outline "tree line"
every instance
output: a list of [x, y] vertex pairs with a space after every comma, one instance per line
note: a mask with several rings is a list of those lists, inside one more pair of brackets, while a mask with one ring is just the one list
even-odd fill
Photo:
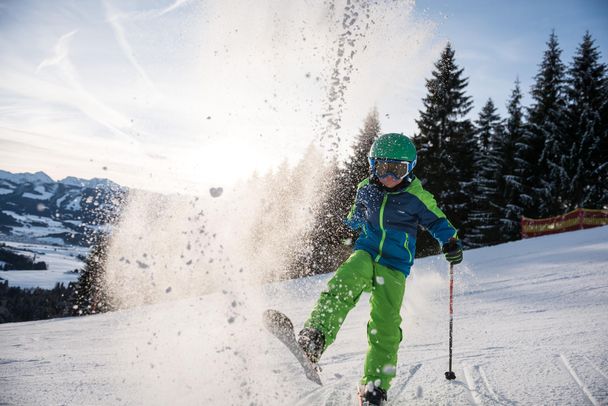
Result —
[[0, 243], [0, 270], [6, 271], [13, 270], [47, 270], [47, 264], [43, 261], [36, 261], [36, 253], [31, 257], [14, 252], [7, 247], [6, 244]]
[[106, 312], [114, 308], [105, 285], [104, 278], [109, 236], [102, 233], [97, 233], [94, 244], [86, 259], [83, 269], [77, 270], [79, 274], [78, 282], [66, 284], [57, 283], [53, 289], [44, 289], [40, 288], [28, 289], [17, 287], [9, 287], [8, 281], [0, 281], [0, 323], [40, 320], [60, 317], [79, 316]]
[[[561, 59], [562, 52], [556, 33], [551, 33], [530, 93], [532, 101], [528, 107], [522, 104], [523, 95], [519, 80], [515, 80], [512, 92], [506, 103], [507, 116], [501, 117], [492, 98], [486, 101], [476, 119], [468, 116], [473, 108], [473, 98], [467, 94], [468, 79], [464, 75], [464, 68], [457, 65], [454, 48], [449, 42], [442, 51], [426, 84], [427, 93], [416, 121], [418, 130], [412, 137], [418, 150], [418, 164], [414, 172], [427, 190], [434, 194], [442, 209], [457, 228], [466, 247], [479, 247], [520, 239], [520, 217], [540, 218], [559, 215], [579, 207], [595, 209], [608, 208], [608, 80], [605, 65], [591, 35], [587, 31], [578, 47], [570, 64], [566, 66]], [[372, 109], [355, 140], [352, 152], [346, 161], [334, 164], [324, 179], [323, 194], [312, 226], [306, 237], [308, 248], [291, 262], [289, 269], [290, 275], [299, 276], [333, 271], [351, 253], [349, 244], [356, 236], [345, 227], [342, 222], [355, 197], [357, 184], [368, 175], [367, 155], [372, 143], [381, 133], [377, 109]], [[423, 230], [419, 230], [416, 256], [424, 256], [438, 253], [438, 244]]]
[[428, 91], [417, 123], [420, 131], [413, 137], [419, 152], [420, 167], [416, 169], [427, 189], [436, 195], [450, 218], [458, 225], [465, 244], [472, 248], [519, 239], [519, 222], [522, 217], [541, 218], [559, 215], [577, 208], [601, 209], [608, 207], [608, 82], [605, 65], [591, 35], [587, 31], [568, 66], [561, 61], [562, 52], [555, 33], [551, 33], [530, 93], [532, 101], [530, 106], [523, 106], [520, 84], [517, 79], [507, 103], [507, 118], [501, 118], [492, 99], [486, 101], [475, 121], [467, 117], [472, 107], [472, 98], [466, 94], [468, 79], [455, 61], [455, 52], [450, 43], [445, 47], [426, 86]]

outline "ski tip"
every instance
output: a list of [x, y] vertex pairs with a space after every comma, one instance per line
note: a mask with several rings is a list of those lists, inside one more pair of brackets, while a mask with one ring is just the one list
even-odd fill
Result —
[[263, 320], [264, 324], [268, 327], [274, 324], [277, 318], [280, 313], [277, 311], [272, 309], [268, 309], [263, 312]]
[[293, 325], [290, 319], [283, 313], [277, 310], [271, 309], [266, 309], [263, 314], [263, 321], [266, 327], [271, 330], [275, 329], [278, 327], [287, 331], [293, 331]]
[[323, 386], [323, 384], [318, 373], [313, 373], [315, 374], [307, 374], [307, 378], [313, 382], [319, 385], [319, 386]]
[[266, 319], [272, 318], [277, 312], [276, 310], [272, 309], [266, 309], [263, 313], [263, 318]]

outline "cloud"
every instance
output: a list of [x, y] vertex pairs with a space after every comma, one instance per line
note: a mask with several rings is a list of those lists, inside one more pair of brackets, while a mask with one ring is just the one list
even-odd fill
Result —
[[104, 1], [104, 5], [106, 10], [107, 21], [110, 25], [119, 46], [128, 60], [146, 85], [152, 97], [157, 100], [160, 98], [160, 93], [142, 66], [135, 57], [135, 53], [128, 40], [123, 27], [120, 22], [120, 14], [115, 11], [108, 1]]
[[176, 0], [170, 5], [163, 8], [156, 8], [144, 10], [139, 10], [127, 12], [121, 11], [120, 12], [111, 7], [112, 14], [111, 19], [118, 21], [133, 21], [150, 20], [161, 17], [174, 11], [192, 2], [192, 0]]
[[188, 3], [192, 0], [176, 0], [172, 5], [159, 12], [157, 16], [159, 17], [171, 12], [179, 8]]
[[46, 67], [56, 65], [58, 64], [68, 56], [69, 50], [69, 42], [74, 35], [78, 31], [75, 30], [61, 36], [54, 48], [54, 55], [51, 56], [43, 60], [38, 66], [35, 73], [38, 73]]
[[[6, 89], [11, 89], [16, 93], [34, 98], [62, 103], [79, 110], [92, 120], [106, 127], [115, 134], [127, 139], [132, 139], [131, 123], [129, 119], [119, 112], [106, 105], [85, 88], [79, 76], [78, 71], [70, 59], [70, 44], [78, 30], [73, 30], [61, 36], [53, 48], [53, 53], [39, 64], [35, 72], [37, 77], [33, 77], [14, 72], [9, 73], [14, 77], [5, 81], [0, 81], [0, 86]], [[42, 76], [43, 71], [54, 67], [61, 75], [67, 86], [54, 85], [46, 80], [37, 78]]]

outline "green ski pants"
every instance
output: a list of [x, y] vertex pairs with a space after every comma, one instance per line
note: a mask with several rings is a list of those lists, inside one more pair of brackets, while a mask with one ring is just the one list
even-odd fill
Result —
[[328, 283], [327, 289], [322, 293], [305, 325], [323, 332], [325, 336], [325, 349], [334, 342], [337, 334], [349, 311], [357, 304], [362, 292], [371, 292], [370, 302], [371, 306], [370, 320], [367, 325], [368, 349], [361, 383], [365, 385], [371, 382], [385, 390], [389, 389], [391, 381], [396, 374], [397, 356], [399, 345], [402, 339], [400, 308], [403, 300], [405, 288], [405, 274], [376, 263], [366, 251], [357, 250], [341, 265]]

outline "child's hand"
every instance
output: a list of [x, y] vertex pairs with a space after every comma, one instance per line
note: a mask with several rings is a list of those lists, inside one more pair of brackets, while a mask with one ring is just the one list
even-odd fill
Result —
[[463, 259], [463, 255], [462, 244], [460, 240], [456, 238], [451, 238], [448, 242], [443, 245], [442, 251], [445, 255], [447, 261], [451, 264], [455, 265], [461, 263]]

